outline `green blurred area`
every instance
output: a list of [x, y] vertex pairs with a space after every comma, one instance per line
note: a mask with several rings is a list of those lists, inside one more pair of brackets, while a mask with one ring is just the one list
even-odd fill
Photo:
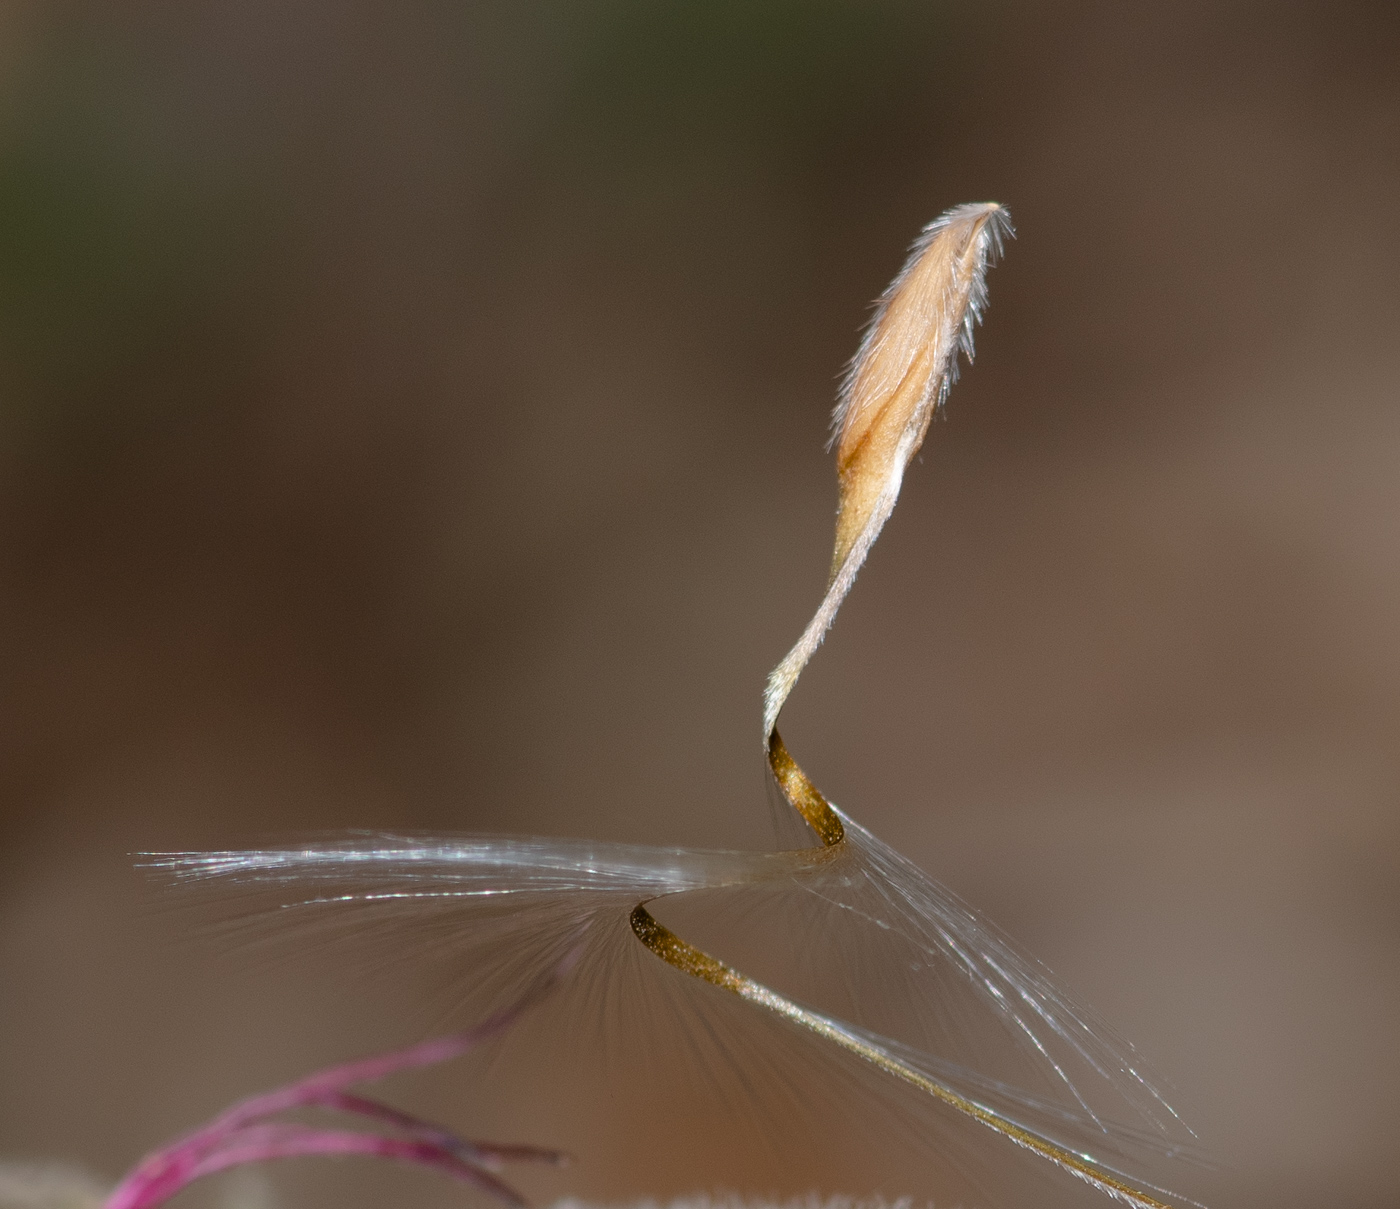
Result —
[[574, 155], [658, 165], [695, 155], [757, 161], [776, 173], [799, 174], [840, 162], [847, 170], [859, 170], [868, 142], [925, 100], [928, 81], [956, 68], [951, 35], [960, 31], [948, 4], [817, 2], [706, 3], [692, 0], [672, 5], [625, 3], [602, 6], [578, 29], [578, 75], [564, 108], [566, 139]]
[[7, 379], [3, 397], [12, 439], [16, 427], [33, 435], [58, 432], [81, 442], [83, 426], [150, 422], [172, 407], [200, 406], [197, 401], [135, 385], [154, 362], [208, 360], [246, 282], [250, 262], [267, 238], [267, 220], [251, 193], [251, 165], [233, 173], [214, 156], [180, 155], [178, 149], [154, 144], [139, 126], [142, 102], [155, 103], [141, 63], [94, 46], [55, 38], [31, 84], [10, 97], [0, 145], [0, 329]]
[[[84, 428], [142, 427], [177, 412], [232, 405], [226, 387], [280, 320], [274, 316], [317, 272], [297, 250], [342, 220], [357, 131], [377, 120], [356, 99], [356, 74], [382, 72], [354, 42], [354, 15], [318, 30], [321, 95], [251, 58], [217, 67], [214, 80], [200, 78], [220, 48], [196, 44], [187, 64], [150, 15], [122, 20], [120, 9], [51, 11], [40, 6], [30, 12], [26, 53], [8, 91], [0, 130], [0, 344], [8, 438], [82, 441]], [[437, 201], [450, 208], [471, 185], [473, 136], [518, 139], [509, 114], [481, 104], [482, 77], [502, 72], [530, 78], [490, 101], [530, 110], [528, 136], [513, 146], [511, 172], [490, 182], [500, 207], [538, 207], [538, 194], [586, 217], [577, 238], [631, 245], [650, 238], [661, 256], [680, 219], [722, 231], [729, 218], [686, 212], [706, 180], [727, 179], [786, 197], [796, 213], [865, 194], [913, 127], [935, 127], [924, 139], [933, 154], [941, 105], [951, 105], [972, 67], [950, 51], [956, 36], [967, 50], [968, 14], [921, 3], [692, 3], [492, 7], [406, 6], [395, 20], [433, 42], [437, 62], [426, 64], [440, 136], [463, 139], [463, 184]], [[465, 280], [472, 272], [455, 240], [442, 250]], [[471, 61], [461, 78], [453, 72], [454, 46]]]

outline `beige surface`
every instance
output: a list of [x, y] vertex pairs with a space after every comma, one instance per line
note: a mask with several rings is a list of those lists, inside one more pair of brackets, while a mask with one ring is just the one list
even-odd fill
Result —
[[[3, 298], [5, 658], [0, 888], [0, 1155], [73, 1161], [106, 1174], [238, 1095], [433, 1025], [416, 983], [332, 982], [226, 953], [147, 900], [125, 854], [342, 826], [490, 829], [735, 845], [769, 842], [757, 729], [762, 678], [795, 637], [822, 589], [836, 492], [822, 444], [835, 379], [865, 314], [921, 224], [951, 203], [992, 196], [1011, 206], [1020, 236], [995, 274], [978, 356], [910, 471], [901, 508], [784, 718], [784, 738], [828, 795], [1012, 931], [1154, 1056], [1222, 1161], [1219, 1206], [1382, 1206], [1395, 1195], [1400, 907], [1400, 474], [1396, 21], [1390, 6], [1192, 5], [765, 7], [482, 9], [314, 5], [18, 7], [7, 18], [1, 161], [17, 244]], [[287, 1203], [457, 1202], [432, 1179], [329, 1165], [289, 1168]], [[606, 1154], [607, 1109], [575, 1087]], [[610, 1174], [581, 1166], [580, 1192], [608, 1196]], [[446, 1111], [458, 1101], [427, 1081], [406, 1091]], [[779, 1176], [743, 1170], [715, 1180], [747, 1188]], [[550, 760], [525, 761], [540, 730], [555, 736]]]

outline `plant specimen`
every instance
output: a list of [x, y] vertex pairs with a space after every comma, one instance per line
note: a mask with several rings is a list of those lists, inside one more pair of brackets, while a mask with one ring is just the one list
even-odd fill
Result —
[[[550, 987], [555, 998], [589, 994], [617, 979], [691, 992], [691, 1007], [702, 1014], [738, 1002], [801, 1044], [836, 1056], [864, 1094], [885, 1099], [920, 1130], [958, 1123], [1012, 1155], [1017, 1150], [1139, 1209], [1190, 1203], [1126, 1171], [1141, 1151], [1184, 1152], [1190, 1137], [1132, 1049], [995, 928], [827, 800], [792, 758], [776, 727], [784, 703], [827, 631], [897, 500], [903, 476], [947, 394], [985, 304], [985, 275], [1011, 228], [1004, 208], [990, 203], [955, 207], [927, 227], [880, 303], [844, 384], [833, 425], [840, 493], [835, 545], [827, 592], [803, 635], [770, 676], [764, 698], [762, 748], [781, 796], [816, 837], [813, 845], [774, 853], [660, 849], [577, 840], [360, 836], [312, 846], [158, 856], [154, 867], [182, 881], [275, 889], [318, 918], [326, 912], [368, 928], [413, 923], [468, 951], [509, 1002], [473, 1031], [327, 1071], [243, 1103], [143, 1161], [107, 1200], [107, 1209], [147, 1209], [200, 1175], [239, 1163], [300, 1154], [359, 1153], [425, 1164], [516, 1203], [519, 1197], [496, 1174], [509, 1160], [559, 1161], [554, 1150], [474, 1142], [349, 1091], [350, 1084], [455, 1055], [509, 1026]], [[845, 972], [839, 1013], [761, 981], [662, 922], [671, 896], [744, 894], [747, 912], [765, 919], [796, 914], [816, 941], [805, 951]], [[382, 1127], [381, 1133], [323, 1129], [271, 1119], [284, 1110], [309, 1106], [349, 1113]], [[1026, 1083], [1006, 1075], [1012, 1065], [1026, 1074]], [[665, 1028], [664, 1006], [650, 1013]]]

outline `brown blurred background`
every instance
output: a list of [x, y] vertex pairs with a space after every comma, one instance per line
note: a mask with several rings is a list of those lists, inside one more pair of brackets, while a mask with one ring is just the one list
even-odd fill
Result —
[[[920, 225], [952, 203], [993, 198], [1009, 205], [1020, 235], [995, 273], [979, 352], [907, 481], [905, 502], [784, 719], [787, 741], [835, 800], [1013, 932], [1154, 1057], [1217, 1156], [1219, 1206], [1389, 1206], [1400, 1178], [1400, 343], [1400, 9], [1390, 3], [860, 3], [832, 0], [526, 3], [16, 3], [0, 9], [0, 449], [4, 641], [0, 788], [0, 1156], [69, 1158], [107, 1175], [238, 1095], [411, 1034], [412, 994], [379, 985], [348, 993], [192, 940], [179, 912], [153, 911], [130, 852], [240, 845], [326, 827], [487, 829], [737, 846], [771, 843], [757, 739], [761, 680], [816, 605], [828, 556], [835, 484], [822, 444], [835, 380], [868, 312]], [[459, 1204], [432, 1179], [402, 1175], [374, 1203]]]

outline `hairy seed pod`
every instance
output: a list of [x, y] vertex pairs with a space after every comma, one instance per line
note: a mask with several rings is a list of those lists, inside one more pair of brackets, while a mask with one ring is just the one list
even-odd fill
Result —
[[847, 375], [833, 419], [833, 442], [837, 457], [839, 500], [835, 545], [826, 596], [800, 639], [770, 676], [765, 694], [764, 725], [765, 746], [787, 697], [830, 626], [870, 549], [897, 502], [904, 470], [921, 445], [934, 412], [942, 404], [956, 375], [958, 352], [973, 357], [973, 330], [986, 304], [985, 273], [1012, 228], [1006, 210], [994, 202], [956, 206], [929, 224], [915, 241], [905, 265], [883, 295]]

